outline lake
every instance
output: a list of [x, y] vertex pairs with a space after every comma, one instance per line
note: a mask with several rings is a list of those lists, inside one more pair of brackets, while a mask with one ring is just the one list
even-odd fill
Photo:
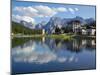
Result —
[[12, 74], [16, 74], [29, 73], [33, 73], [48, 72], [61, 71], [65, 71], [82, 70], [95, 69], [96, 67], [96, 40], [94, 39], [74, 39], [68, 40], [58, 39], [42, 37], [43, 38], [12, 38], [12, 42], [11, 55], [11, 66]]

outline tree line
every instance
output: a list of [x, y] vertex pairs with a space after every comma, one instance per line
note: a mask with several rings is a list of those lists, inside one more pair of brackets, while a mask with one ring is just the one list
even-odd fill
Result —
[[24, 34], [28, 35], [33, 34], [42, 34], [42, 30], [38, 29], [40, 30], [32, 29], [28, 28], [20, 24], [21, 23], [12, 22], [12, 28], [11, 29], [13, 34]]

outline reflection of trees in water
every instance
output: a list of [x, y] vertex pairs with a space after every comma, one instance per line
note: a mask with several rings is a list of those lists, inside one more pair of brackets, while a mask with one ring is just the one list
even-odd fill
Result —
[[46, 45], [49, 45], [47, 46], [51, 49], [49, 50], [53, 50], [57, 51], [62, 49], [63, 50], [67, 49], [66, 48], [66, 47], [63, 42], [63, 40], [57, 39], [49, 39], [47, 37], [45, 41]]
[[72, 42], [68, 41], [70, 42], [68, 47], [66, 48], [69, 50], [75, 52], [79, 52], [83, 50], [94, 50], [95, 48], [95, 43], [93, 44], [92, 42], [95, 40], [91, 40], [81, 39], [75, 39], [71, 41]]
[[12, 41], [12, 48], [19, 46], [23, 48], [23, 47], [31, 45], [30, 43], [35, 42], [37, 43], [42, 42], [42, 38], [36, 37], [38, 38], [33, 37], [35, 38], [13, 38]]
[[96, 49], [96, 40], [87, 40], [86, 49], [91, 51], [92, 50]]
[[34, 44], [32, 43], [35, 43], [37, 45], [41, 45], [41, 46], [45, 45], [46, 46], [51, 50], [57, 51], [60, 50], [67, 50], [73, 52], [81, 52], [83, 50], [89, 50], [90, 51], [95, 50], [96, 46], [96, 40], [94, 39], [79, 39], [67, 40], [57, 39], [43, 38], [43, 41], [42, 38], [34, 38], [29, 41], [25, 43], [20, 45], [20, 48], [30, 47], [31, 45], [31, 48]]
[[[81, 44], [82, 43], [78, 40], [73, 40], [66, 42], [65, 40], [66, 47], [67, 45], [67, 50], [71, 51], [72, 52], [78, 52], [82, 51]], [[66, 45], [66, 43], [67, 43], [67, 44]]]
[[68, 50], [72, 52], [81, 52], [83, 50], [89, 50], [90, 51], [95, 50], [96, 46], [96, 42], [95, 41], [97, 40], [93, 39], [79, 39], [67, 40], [53, 39], [46, 39], [45, 42], [49, 47], [50, 48], [52, 49], [50, 50], [57, 50], [55, 51], [62, 50]]
[[12, 41], [12, 48], [17, 47], [15, 46], [20, 46], [29, 41], [31, 39], [23, 38], [13, 38]]

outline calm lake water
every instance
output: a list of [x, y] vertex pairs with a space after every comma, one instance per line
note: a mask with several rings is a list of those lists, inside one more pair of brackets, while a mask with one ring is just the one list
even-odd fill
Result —
[[70, 40], [54, 39], [48, 38], [42, 37], [44, 38], [36, 38], [30, 39], [32, 38], [27, 39], [23, 38], [13, 38], [12, 41], [12, 51], [11, 56], [12, 54], [11, 62], [12, 62], [11, 66], [12, 68], [12, 72], [13, 74], [28, 73], [46, 72], [57, 71], [64, 71], [77, 70], [94, 69], [96, 68], [96, 40], [94, 39], [76, 39]]

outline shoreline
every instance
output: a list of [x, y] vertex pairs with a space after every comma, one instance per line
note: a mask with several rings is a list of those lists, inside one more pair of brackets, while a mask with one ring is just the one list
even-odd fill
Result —
[[68, 34], [51, 34], [49, 35], [11, 35], [11, 38], [39, 38], [46, 37], [51, 38], [62, 39], [66, 39], [77, 38], [81, 37], [79, 38], [94, 38], [95, 40], [96, 36], [90, 36], [84, 35], [80, 35]]

